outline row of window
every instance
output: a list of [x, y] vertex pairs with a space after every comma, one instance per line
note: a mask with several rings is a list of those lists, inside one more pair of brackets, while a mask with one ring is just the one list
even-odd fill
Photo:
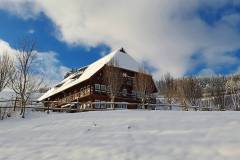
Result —
[[[106, 108], [110, 109], [111, 108], [111, 104], [106, 104], [105, 101], [96, 100], [94, 101], [98, 103], [95, 104], [95, 108], [98, 109], [106, 109]], [[116, 104], [115, 107], [115, 109], [127, 109], [127, 104]]]
[[127, 109], [127, 104], [117, 104], [115, 108], [116, 109]]
[[[99, 92], [102, 91], [100, 92], [105, 92], [109, 90], [110, 89], [107, 89], [106, 85], [95, 84], [95, 91]], [[122, 92], [123, 95], [126, 96], [127, 96], [127, 89], [123, 89]]]
[[[95, 91], [100, 92], [104, 92], [109, 91], [109, 87], [108, 89], [106, 85], [95, 84]], [[123, 89], [121, 93], [122, 93], [123, 96], [127, 96], [128, 94], [128, 93], [127, 89]], [[137, 92], [133, 90], [131, 95], [135, 97], [137, 96]]]
[[95, 84], [95, 91], [101, 91], [106, 92], [107, 88], [106, 85]]
[[96, 100], [94, 101], [98, 103], [95, 104], [95, 108], [98, 109], [102, 109], [111, 108], [111, 105], [109, 104], [105, 104], [105, 101]]
[[[67, 96], [71, 96], [75, 95], [72, 93], [78, 93], [81, 98], [82, 96], [90, 94], [91, 91], [93, 91], [93, 87], [92, 86], [91, 88], [89, 84], [88, 86], [86, 86], [82, 88], [78, 91], [74, 90], [76, 91], [72, 92], [65, 93], [63, 99], [70, 98]], [[94, 87], [95, 91], [100, 92], [105, 92], [109, 91], [109, 87], [108, 87], [105, 85], [99, 84], [95, 84]], [[123, 96], [127, 96], [129, 95], [127, 89], [123, 89], [121, 93]], [[135, 97], [137, 96], [137, 92], [133, 90], [131, 94], [131, 96]], [[60, 99], [59, 97], [58, 100]], [[74, 98], [73, 96], [72, 98]]]

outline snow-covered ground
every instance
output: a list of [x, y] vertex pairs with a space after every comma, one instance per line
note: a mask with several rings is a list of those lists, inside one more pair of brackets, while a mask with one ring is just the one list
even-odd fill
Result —
[[65, 113], [52, 113], [48, 115], [44, 113], [34, 113], [28, 114], [26, 119], [17, 118], [7, 119], [0, 122], [0, 160], [101, 160], [194, 160], [239, 160], [240, 154], [240, 112], [185, 112], [163, 111], [129, 111], [125, 110], [123, 111], [90, 112], [69, 114]]

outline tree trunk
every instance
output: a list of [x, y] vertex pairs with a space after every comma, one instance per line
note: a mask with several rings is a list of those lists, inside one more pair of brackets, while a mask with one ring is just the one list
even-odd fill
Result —
[[26, 109], [24, 104], [23, 111], [22, 118], [25, 118], [25, 109]]
[[16, 111], [16, 109], [17, 97], [16, 97], [14, 102], [14, 106], [13, 111]]
[[184, 111], [188, 111], [187, 103], [184, 101], [183, 102], [183, 109]]
[[26, 104], [23, 96], [21, 96], [21, 111], [20, 115], [22, 115], [22, 118], [25, 118], [25, 110]]
[[24, 114], [23, 113], [23, 104], [21, 102], [21, 110], [20, 115]]
[[115, 103], [114, 105], [115, 97], [116, 96], [112, 96], [111, 99], [111, 108], [114, 109], [115, 109]]
[[[47, 109], [48, 107], [47, 112], [47, 114], [51, 113], [49, 111], [50, 109], [48, 108], [50, 108], [48, 104]], [[53, 108], [53, 104], [52, 106], [53, 103], [51, 103], [51, 108]]]
[[172, 104], [171, 106], [172, 103], [170, 99], [168, 99], [169, 109], [170, 110], [172, 110]]
[[144, 104], [145, 100], [143, 98], [141, 101], [141, 108], [144, 109], [145, 109], [145, 105]]

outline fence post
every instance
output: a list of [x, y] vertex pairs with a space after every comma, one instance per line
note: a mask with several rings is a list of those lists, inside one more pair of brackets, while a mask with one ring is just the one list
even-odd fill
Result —
[[16, 106], [17, 98], [16, 96], [14, 103], [14, 107], [13, 111], [17, 110], [16, 109]]
[[[48, 104], [47, 114], [49, 114], [49, 106]], [[52, 102], [51, 104], [51, 109], [52, 107]]]

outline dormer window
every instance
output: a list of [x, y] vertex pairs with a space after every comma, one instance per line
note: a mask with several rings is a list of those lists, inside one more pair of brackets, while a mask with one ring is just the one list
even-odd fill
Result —
[[81, 75], [82, 74], [78, 74], [74, 76], [70, 79], [76, 80], [74, 79], [78, 79]]
[[57, 84], [55, 87], [59, 88], [60, 87], [65, 83], [59, 83], [61, 84]]

